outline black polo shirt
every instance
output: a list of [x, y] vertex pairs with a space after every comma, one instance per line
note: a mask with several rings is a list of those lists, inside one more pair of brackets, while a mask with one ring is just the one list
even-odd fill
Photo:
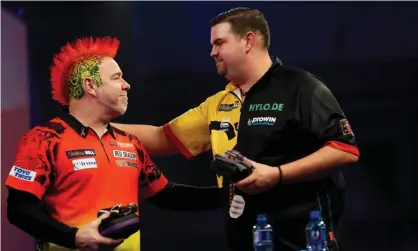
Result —
[[[359, 156], [354, 135], [346, 117], [336, 99], [322, 81], [312, 74], [304, 70], [283, 65], [277, 60], [260, 80], [245, 94], [245, 99], [241, 111], [236, 149], [249, 159], [272, 166], [279, 166], [302, 158], [309, 155], [327, 145]], [[255, 213], [275, 212], [286, 209], [296, 207], [306, 202], [317, 204], [321, 197], [333, 192], [339, 186], [336, 177], [341, 177], [340, 173], [331, 175], [320, 180], [287, 185], [281, 185], [261, 194], [252, 196], [241, 193], [247, 201], [246, 210]]]

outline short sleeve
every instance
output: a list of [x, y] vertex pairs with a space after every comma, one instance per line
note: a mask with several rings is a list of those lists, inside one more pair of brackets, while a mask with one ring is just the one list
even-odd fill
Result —
[[139, 195], [140, 199], [146, 199], [153, 196], [159, 192], [164, 189], [168, 182], [166, 178], [151, 159], [143, 146], [139, 142], [136, 144], [138, 152], [140, 156], [140, 161], [141, 161], [140, 165], [141, 171], [140, 169], [139, 186]]
[[45, 132], [37, 129], [33, 129], [28, 132], [20, 139], [15, 160], [11, 169], [6, 179], [5, 184], [8, 187], [27, 192], [33, 194], [41, 200], [46, 190], [50, 185], [50, 181], [52, 164], [53, 148], [56, 144], [48, 139], [49, 132]]
[[186, 112], [163, 126], [166, 135], [176, 146], [183, 156], [190, 158], [200, 154], [210, 149], [211, 145], [207, 114], [208, 112], [209, 101], [207, 100], [198, 106]]
[[354, 154], [359, 156], [359, 152], [353, 131], [342, 109], [331, 91], [318, 79], [312, 75], [309, 74], [303, 78], [304, 83], [303, 84], [299, 94], [300, 96], [300, 106], [298, 110], [300, 111], [300, 118], [303, 129], [307, 130], [317, 136], [324, 146], [330, 146], [337, 149]]

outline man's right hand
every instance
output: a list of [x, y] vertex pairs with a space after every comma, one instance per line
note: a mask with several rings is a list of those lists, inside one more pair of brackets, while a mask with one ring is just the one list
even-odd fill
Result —
[[106, 218], [110, 216], [110, 213], [105, 213], [99, 217], [95, 220], [79, 228], [76, 234], [75, 240], [77, 248], [81, 251], [93, 251], [100, 250], [104, 246], [108, 246], [108, 247], [112, 246], [114, 247], [122, 243], [123, 239], [116, 240], [104, 237], [98, 232], [98, 228], [101, 222]]

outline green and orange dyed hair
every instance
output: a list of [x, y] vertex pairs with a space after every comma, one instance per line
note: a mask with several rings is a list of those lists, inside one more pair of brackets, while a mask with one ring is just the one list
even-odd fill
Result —
[[83, 80], [87, 77], [92, 78], [99, 86], [101, 83], [99, 68], [102, 58], [106, 57], [113, 58], [116, 56], [120, 43], [119, 39], [110, 37], [96, 38], [89, 37], [78, 39], [73, 43], [69, 42], [60, 49], [60, 53], [54, 56], [53, 64], [50, 68], [50, 79], [52, 87], [52, 93], [53, 99], [62, 105], [68, 105], [70, 98], [79, 99], [84, 95], [82, 84]]

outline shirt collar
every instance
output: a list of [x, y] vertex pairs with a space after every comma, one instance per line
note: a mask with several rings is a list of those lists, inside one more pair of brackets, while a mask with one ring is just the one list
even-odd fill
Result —
[[[59, 116], [59, 118], [65, 122], [66, 123], [81, 136], [85, 139], [88, 133], [88, 131], [92, 128], [83, 125], [83, 124], [72, 115], [68, 113], [68, 108], [64, 108]], [[105, 133], [108, 132], [111, 134], [114, 139], [116, 139], [114, 131], [112, 126], [108, 122]]]
[[[269, 72], [278, 65], [282, 66], [283, 64], [281, 60], [277, 57], [273, 57], [273, 55], [271, 58], [273, 63], [272, 65], [267, 72], [267, 73]], [[237, 87], [231, 82], [230, 82], [226, 85], [225, 90], [231, 92], [229, 91], [233, 91], [237, 89], [239, 87]]]

